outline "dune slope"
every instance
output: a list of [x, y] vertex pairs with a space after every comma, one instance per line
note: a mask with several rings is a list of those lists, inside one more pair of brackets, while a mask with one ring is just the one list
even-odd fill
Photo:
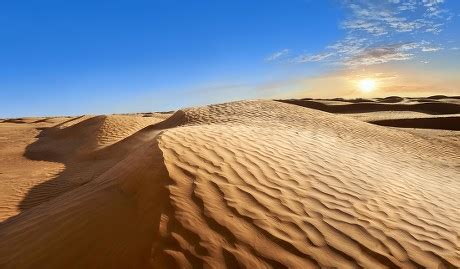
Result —
[[255, 266], [308, 268], [313, 267], [370, 268], [459, 266], [458, 219], [459, 202], [455, 199], [459, 194], [458, 148], [449, 145], [439, 146], [410, 134], [319, 112], [271, 102], [249, 102], [214, 106], [186, 111], [189, 126], [168, 130], [160, 137], [160, 144], [171, 179], [170, 196], [173, 212], [162, 217], [164, 243], [172, 247], [164, 251], [183, 267], [209, 265], [215, 267], [240, 265], [251, 268]]
[[95, 166], [109, 156], [118, 156], [116, 162], [85, 183], [30, 208], [0, 224], [0, 268], [33, 268], [45, 264], [50, 268], [313, 268], [321, 267], [364, 268], [453, 268], [460, 267], [460, 246], [459, 241], [460, 213], [460, 160], [458, 144], [429, 139], [397, 129], [374, 125], [351, 118], [275, 101], [245, 101], [180, 110], [164, 121], [130, 133], [129, 137], [99, 144], [71, 136]]
[[133, 134], [150, 125], [162, 121], [162, 118], [152, 117], [109, 115], [111, 116], [84, 116], [72, 118], [55, 118], [27, 120], [23, 119], [21, 124], [1, 123], [0, 129], [0, 145], [0, 179], [1, 185], [0, 206], [0, 221], [14, 215], [21, 211], [31, 208], [95, 179], [125, 157], [140, 144], [139, 137]]

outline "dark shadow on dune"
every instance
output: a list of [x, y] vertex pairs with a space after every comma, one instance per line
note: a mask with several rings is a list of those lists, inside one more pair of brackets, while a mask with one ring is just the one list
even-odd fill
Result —
[[17, 123], [21, 124], [23, 123], [27, 123], [24, 119], [20, 118], [17, 118], [13, 119], [6, 119], [1, 122], [4, 123]]
[[46, 128], [39, 128], [40, 131], [35, 142], [27, 146], [24, 156], [32, 160], [56, 162], [61, 163], [65, 165], [65, 169], [53, 178], [47, 181], [32, 187], [19, 206], [21, 211], [31, 208], [54, 198], [83, 185], [96, 178], [119, 162], [131, 152], [148, 140], [153, 138], [161, 129], [169, 127], [168, 125], [175, 124], [177, 120], [171, 117], [159, 123], [147, 127], [124, 139], [102, 149], [93, 151], [84, 151], [85, 144], [90, 143], [90, 140], [95, 138], [95, 132], [100, 128], [104, 121], [106, 116], [96, 116], [87, 119], [65, 128], [59, 128], [67, 123], [80, 119], [81, 117], [73, 118], [52, 127]]
[[388, 96], [390, 97], [380, 98], [378, 100], [379, 102], [388, 103], [398, 103], [403, 101], [404, 99], [404, 98], [397, 96]]
[[[47, 268], [152, 268], [150, 258], [153, 248], [159, 240], [159, 227], [164, 201], [168, 201], [167, 194], [168, 175], [161, 150], [154, 139], [135, 149], [98, 181], [91, 181], [79, 188], [69, 189], [67, 193], [55, 198], [49, 203], [22, 212], [0, 223], [0, 268], [42, 268], [45, 263]], [[45, 183], [33, 188], [49, 190]], [[62, 174], [51, 181], [64, 180]], [[73, 166], [69, 165], [64, 173]], [[28, 196], [37, 194], [32, 191]]]
[[[81, 127], [97, 126], [97, 122], [100, 118], [95, 117], [85, 120], [70, 127], [61, 129], [60, 127], [65, 124], [79, 119], [82, 117], [76, 117], [49, 128], [37, 128], [41, 131], [37, 136], [38, 139], [33, 143], [27, 146], [24, 156], [31, 160], [55, 162], [61, 163], [65, 165], [65, 169], [50, 180], [37, 185], [32, 188], [21, 202], [19, 208], [23, 210], [33, 207], [44, 202], [82, 185], [91, 180], [91, 176], [85, 170], [89, 172], [93, 165], [89, 162], [75, 160], [80, 142], [86, 137], [78, 136], [73, 140], [72, 136], [75, 130]], [[74, 179], [78, 176], [78, 180]]]
[[459, 99], [460, 101], [460, 96], [453, 96], [437, 95], [433, 95], [435, 96], [430, 96], [426, 98], [429, 99], [436, 100], [445, 99]]
[[346, 103], [342, 104], [328, 104], [317, 101], [302, 99], [276, 100], [278, 101], [290, 104], [298, 105], [303, 107], [315, 109], [331, 113], [340, 113], [344, 114], [349, 113], [363, 113], [370, 112], [393, 111], [407, 111], [420, 112], [433, 115], [452, 114], [460, 113], [460, 105], [452, 103], [433, 102], [429, 101], [412, 104], [400, 104], [400, 99], [393, 97], [389, 97], [382, 102], [369, 101], [357, 102], [354, 100], [346, 100]]
[[460, 117], [437, 117], [435, 118], [426, 118], [404, 119], [378, 120], [369, 122], [377, 125], [394, 127], [407, 128], [413, 128], [434, 129], [447, 130], [451, 130], [460, 131]]

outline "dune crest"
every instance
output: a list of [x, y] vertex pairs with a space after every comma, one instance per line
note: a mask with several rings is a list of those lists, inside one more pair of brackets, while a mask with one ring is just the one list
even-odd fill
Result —
[[247, 102], [212, 106], [186, 112], [189, 126], [168, 130], [161, 135], [160, 144], [171, 179], [170, 196], [174, 213], [163, 216], [167, 232], [162, 237], [172, 247], [166, 251], [181, 267], [209, 265], [217, 267], [240, 265], [249, 268], [256, 266], [301, 268], [326, 267], [352, 268], [361, 266], [366, 268], [459, 266], [458, 240], [459, 220], [457, 212], [459, 205], [455, 198], [459, 193], [457, 178], [458, 149], [446, 147], [439, 149], [428, 141], [416, 138], [409, 134], [311, 110], [306, 110], [272, 102]]
[[[90, 118], [65, 128], [78, 128], [84, 133], [98, 134], [89, 139], [76, 136], [74, 131], [62, 136], [72, 140], [79, 157], [92, 162], [99, 174], [82, 184], [52, 198], [38, 203], [0, 224], [0, 268], [32, 268], [45, 264], [50, 268], [308, 268], [328, 267], [349, 268], [453, 268], [460, 267], [460, 249], [459, 240], [460, 222], [459, 145], [439, 139], [432, 139], [399, 129], [374, 125], [353, 118], [274, 101], [244, 101], [179, 110], [163, 121], [144, 123], [143, 119], [114, 118], [101, 124], [99, 118]], [[68, 180], [78, 172], [69, 170]], [[115, 161], [106, 162], [111, 156], [117, 156]], [[66, 162], [53, 158], [53, 162]], [[400, 102], [394, 98], [390, 102]]]
[[[133, 134], [150, 125], [162, 121], [162, 117], [151, 117], [110, 115], [111, 116], [82, 116], [73, 118], [23, 119], [19, 127], [12, 128], [9, 123], [1, 131], [6, 130], [0, 134], [5, 136], [5, 140], [0, 140], [0, 161], [3, 165], [4, 172], [0, 174], [2, 182], [0, 200], [0, 220], [3, 220], [20, 212], [31, 208], [80, 186], [96, 178], [122, 159], [139, 144]], [[125, 139], [135, 142], [133, 143], [116, 143]]]

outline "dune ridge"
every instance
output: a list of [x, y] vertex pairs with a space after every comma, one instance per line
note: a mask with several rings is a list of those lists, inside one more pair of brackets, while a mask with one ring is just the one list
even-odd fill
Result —
[[460, 98], [456, 97], [445, 97], [444, 102], [439, 101], [444, 99], [425, 98], [427, 99], [411, 98], [405, 98], [397, 97], [395, 98], [380, 98], [375, 100], [359, 99], [354, 100], [334, 99], [315, 100], [309, 99], [295, 99], [279, 100], [277, 101], [288, 103], [332, 113], [358, 113], [384, 111], [410, 111], [421, 112], [434, 115], [441, 114], [460, 114]]
[[[458, 149], [446, 147], [436, 154], [437, 148], [428, 141], [414, 138], [409, 134], [363, 123], [346, 118], [333, 117], [317, 111], [298, 109], [278, 104], [260, 102], [214, 106], [186, 112], [189, 126], [168, 130], [160, 138], [160, 146], [163, 150], [166, 166], [174, 183], [170, 188], [170, 195], [175, 213], [162, 218], [168, 224], [175, 215], [174, 224], [165, 235], [167, 242], [173, 240], [176, 247], [168, 252], [183, 267], [199, 267], [206, 263], [216, 267], [239, 265], [246, 268], [255, 266], [303, 268], [328, 267], [352, 268], [361, 266], [365, 268], [458, 266], [458, 218], [451, 209], [459, 210], [459, 204], [453, 201], [459, 190], [455, 179], [459, 172], [450, 160], [458, 160]], [[430, 196], [436, 189], [443, 195]], [[190, 230], [196, 235], [190, 239]], [[406, 139], [415, 142], [408, 145]], [[425, 156], [421, 160], [413, 156]], [[180, 221], [180, 229], [174, 229]], [[442, 234], [443, 240], [435, 240]], [[388, 145], [390, 139], [395, 145]]]
[[[38, 132], [33, 128], [21, 124], [21, 128], [13, 134], [6, 134], [12, 137], [25, 137], [18, 144], [10, 143], [6, 139], [4, 148], [8, 149], [9, 144], [15, 146], [14, 152], [8, 151], [2, 161], [8, 169], [2, 181], [2, 188], [5, 189], [0, 197], [0, 203], [5, 206], [0, 207], [0, 221], [21, 211], [33, 207], [93, 180], [125, 157], [139, 143], [120, 143], [114, 151], [110, 147], [123, 139], [136, 140], [134, 133], [152, 124], [162, 121], [164, 118], [152, 117], [109, 115], [111, 116], [82, 116], [73, 118], [43, 119], [36, 119], [25, 121], [38, 124]], [[24, 198], [25, 193], [29, 194]], [[13, 207], [18, 204], [18, 208]]]
[[[46, 264], [48, 268], [311, 268], [325, 267], [352, 268], [460, 268], [460, 217], [460, 186], [459, 145], [438, 139], [434, 140], [398, 129], [375, 125], [352, 118], [275, 101], [242, 101], [180, 110], [163, 121], [146, 122], [142, 120], [117, 117], [101, 124], [101, 118], [78, 119], [76, 123], [64, 128], [76, 128], [89, 137], [73, 130], [62, 134], [63, 138], [74, 140], [72, 150], [60, 154], [65, 156], [77, 154], [70, 159], [86, 160], [94, 164], [88, 171], [99, 171], [96, 175], [52, 198], [38, 202], [0, 224], [0, 268], [31, 268]], [[60, 140], [51, 139], [32, 149], [38, 159], [40, 150], [60, 148], [49, 144]], [[81, 168], [70, 169], [70, 164], [61, 158], [50, 161], [65, 163], [69, 181]], [[113, 162], [107, 165], [110, 156], [117, 156]]]
[[435, 118], [423, 118], [401, 119], [390, 119], [371, 121], [370, 122], [378, 125], [387, 126], [409, 128], [421, 128], [432, 129], [451, 130], [460, 131], [460, 117], [437, 117]]

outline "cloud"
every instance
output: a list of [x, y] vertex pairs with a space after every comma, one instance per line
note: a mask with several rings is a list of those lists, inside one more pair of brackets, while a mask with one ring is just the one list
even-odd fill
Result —
[[438, 51], [442, 49], [441, 47], [428, 46], [426, 47], [422, 47], [421, 51], [422, 50], [424, 52], [434, 52]]
[[414, 58], [418, 52], [433, 52], [438, 51], [442, 49], [441, 47], [432, 45], [430, 42], [424, 41], [419, 42], [412, 42], [391, 44], [383, 45], [375, 47], [369, 47], [365, 49], [350, 54], [345, 59], [342, 64], [349, 66], [365, 66], [386, 63], [394, 61], [401, 61], [410, 60]]
[[277, 60], [284, 57], [288, 55], [290, 51], [289, 49], [283, 49], [283, 50], [276, 52], [266, 58], [265, 61], [269, 62]]
[[346, 29], [351, 30], [358, 30], [365, 31], [369, 33], [377, 36], [384, 35], [388, 34], [388, 31], [377, 22], [373, 21], [364, 20], [360, 19], [355, 19], [357, 20], [349, 20], [344, 22], [342, 26]]
[[426, 9], [426, 14], [431, 17], [438, 17], [447, 12], [447, 10], [443, 9], [439, 6], [444, 3], [444, 0], [422, 0], [422, 2], [424, 6]]
[[385, 47], [380, 47], [368, 49], [364, 50], [362, 53], [352, 56], [343, 63], [348, 66], [363, 66], [385, 63], [393, 61], [400, 61], [412, 59], [414, 54], [407, 51], [400, 46], [389, 46]]
[[288, 50], [279, 51], [268, 57], [267, 61], [278, 60], [282, 58], [291, 63], [301, 63], [324, 62], [329, 64], [345, 66], [351, 68], [386, 63], [394, 61], [404, 61], [419, 58], [420, 54], [440, 51], [443, 47], [426, 41], [413, 41], [434, 37], [441, 32], [452, 15], [449, 11], [443, 8], [445, 0], [339, 0], [346, 13], [346, 17], [339, 25], [345, 32], [345, 37], [326, 47], [321, 51], [314, 52], [307, 54], [293, 54]]
[[334, 55], [334, 53], [330, 52], [326, 52], [324, 53], [316, 54], [312, 55], [310, 54], [300, 55], [290, 60], [291, 63], [299, 63], [314, 62], [318, 62], [323, 61], [328, 58]]
[[404, 1], [393, 1], [394, 4], [398, 4], [400, 5], [396, 8], [400, 11], [412, 11], [412, 12], [416, 10], [417, 8], [417, 0], [408, 0]]
[[430, 7], [435, 6], [444, 2], [444, 0], [422, 0], [422, 1], [426, 7]]
[[370, 45], [370, 43], [368, 39], [364, 38], [360, 38], [351, 36], [347, 36], [346, 38], [340, 41], [339, 41], [332, 45], [326, 47], [326, 49], [334, 51], [340, 55], [341, 56], [345, 56], [354, 55], [359, 53], [363, 51], [366, 47]]
[[[344, 0], [345, 8], [351, 11], [348, 19], [343, 22], [342, 27], [349, 31], [361, 31], [375, 36], [388, 35], [394, 33], [420, 31], [436, 33], [440, 31], [443, 24], [436, 23], [436, 19], [442, 19], [444, 13], [448, 12], [441, 8], [442, 0], [423, 0], [420, 2], [414, 0], [402, 1], [397, 0], [379, 1], [372, 0], [368, 1], [356, 1]], [[407, 12], [421, 11], [422, 8], [424, 12], [419, 12], [420, 16], [414, 16], [414, 14], [407, 14]]]

